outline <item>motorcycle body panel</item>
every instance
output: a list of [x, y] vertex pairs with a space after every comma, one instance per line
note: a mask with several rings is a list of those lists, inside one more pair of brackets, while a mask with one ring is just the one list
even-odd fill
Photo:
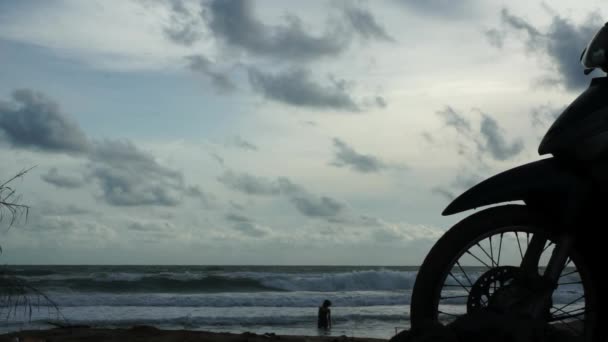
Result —
[[540, 155], [551, 154], [576, 161], [590, 161], [605, 158], [608, 154], [608, 77], [594, 78], [588, 88], [572, 102], [556, 120], [550, 128], [542, 140], [538, 150]]
[[559, 209], [563, 219], [572, 219], [566, 215], [577, 215], [573, 211], [578, 210], [575, 204], [583, 198], [588, 187], [584, 181], [573, 171], [567, 170], [557, 158], [547, 158], [517, 167], [506, 171], [487, 179], [466, 191], [449, 204], [442, 214], [450, 215], [488, 205], [522, 200], [533, 206], [537, 206], [542, 211]]

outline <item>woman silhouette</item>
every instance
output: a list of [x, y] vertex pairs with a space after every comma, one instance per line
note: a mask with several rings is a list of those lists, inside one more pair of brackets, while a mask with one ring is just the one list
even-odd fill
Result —
[[318, 328], [321, 329], [330, 329], [331, 327], [331, 312], [329, 308], [332, 304], [331, 301], [330, 301], [326, 299], [323, 303], [322, 306], [319, 307], [318, 312]]

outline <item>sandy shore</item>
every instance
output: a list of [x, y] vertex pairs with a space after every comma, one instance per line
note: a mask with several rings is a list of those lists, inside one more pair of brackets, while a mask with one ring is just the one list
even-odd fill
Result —
[[272, 341], [285, 342], [386, 342], [386, 340], [367, 338], [355, 338], [343, 336], [290, 336], [270, 334], [262, 334], [244, 333], [240, 334], [226, 333], [216, 333], [201, 331], [175, 330], [161, 330], [153, 327], [139, 326], [128, 329], [67, 328], [59, 328], [47, 330], [23, 331], [0, 335], [0, 342], [69, 342], [83, 341], [98, 342], [115, 342], [119, 341], [148, 342], [177, 342], [200, 341], [223, 342], [268, 342]]

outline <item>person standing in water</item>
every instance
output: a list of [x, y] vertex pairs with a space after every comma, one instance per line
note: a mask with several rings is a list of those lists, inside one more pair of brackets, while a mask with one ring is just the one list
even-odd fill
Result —
[[323, 303], [322, 306], [319, 307], [318, 312], [318, 328], [327, 330], [331, 328], [332, 323], [331, 322], [331, 310], [328, 308], [332, 305], [331, 301], [330, 301], [326, 299]]

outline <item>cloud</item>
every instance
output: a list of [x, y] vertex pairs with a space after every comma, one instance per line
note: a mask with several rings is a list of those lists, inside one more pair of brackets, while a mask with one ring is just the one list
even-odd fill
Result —
[[316, 109], [328, 109], [344, 111], [359, 111], [360, 109], [353, 99], [346, 91], [343, 85], [334, 82], [330, 85], [322, 85], [311, 79], [311, 75], [310, 71], [300, 68], [296, 68], [274, 74], [261, 71], [254, 67], [250, 67], [248, 71], [249, 82], [253, 91], [262, 95], [267, 99], [298, 107], [306, 107]]
[[169, 222], [165, 221], [165, 222], [142, 220], [131, 220], [131, 222], [127, 224], [126, 229], [136, 235], [137, 242], [156, 243], [170, 239], [175, 239], [178, 235], [178, 233], [175, 226]]
[[246, 208], [242, 205], [231, 200], [230, 199], [229, 203], [231, 207], [237, 210], [242, 211]]
[[381, 108], [385, 108], [387, 107], [387, 103], [383, 96], [376, 96], [375, 101], [376, 101], [376, 105]]
[[181, 172], [161, 166], [151, 155], [140, 150], [131, 141], [117, 141], [108, 140], [96, 143], [90, 158], [90, 175], [99, 185], [103, 193], [102, 197], [109, 205], [120, 206], [154, 205], [167, 206], [174, 206], [180, 203], [181, 197], [186, 190]]
[[460, 19], [469, 17], [476, 12], [479, 4], [474, 0], [461, 0], [457, 1], [447, 0], [397, 0], [399, 4], [401, 4], [408, 8], [421, 14], [451, 19]]
[[468, 189], [474, 186], [482, 181], [481, 177], [473, 173], [465, 171], [460, 171], [457, 175], [455, 179], [452, 183], [452, 186], [458, 189]]
[[60, 188], [66, 188], [70, 189], [79, 188], [83, 186], [83, 182], [81, 178], [78, 178], [70, 176], [60, 175], [58, 172], [57, 168], [50, 168], [47, 174], [41, 175], [41, 179], [46, 182]]
[[[170, 8], [170, 21], [168, 25], [164, 27], [163, 32], [169, 40], [177, 44], [185, 46], [191, 46], [196, 42], [202, 38], [201, 21], [199, 16], [194, 14], [182, 0], [169, 0]], [[199, 4], [194, 1], [195, 6]]]
[[551, 105], [542, 105], [532, 109], [530, 117], [533, 126], [537, 128], [541, 127], [546, 128], [555, 121], [558, 117], [566, 108], [566, 106], [559, 107]]
[[333, 161], [329, 164], [338, 167], [348, 167], [353, 170], [358, 172], [365, 173], [379, 172], [387, 168], [387, 165], [378, 158], [374, 156], [361, 154], [357, 152], [350, 146], [343, 141], [337, 138], [333, 138], [333, 143], [336, 150]]
[[335, 217], [344, 209], [343, 205], [337, 201], [329, 197], [324, 196], [318, 197], [314, 197], [304, 193], [292, 195], [290, 200], [301, 214], [305, 216], [312, 217], [330, 218]]
[[336, 23], [327, 28], [323, 34], [316, 36], [308, 33], [309, 29], [305, 27], [299, 18], [293, 15], [287, 16], [285, 23], [273, 26], [267, 25], [256, 18], [253, 11], [253, 2], [248, 0], [234, 0], [230, 1], [218, 0], [212, 0], [208, 7], [210, 17], [207, 21], [209, 28], [215, 35], [219, 39], [230, 46], [241, 48], [251, 54], [282, 60], [297, 61], [304, 61], [337, 55], [347, 48], [350, 42], [350, 34]]
[[184, 190], [185, 195], [199, 199], [203, 205], [207, 208], [211, 208], [215, 207], [216, 197], [212, 194], [202, 190], [199, 186], [189, 186]]
[[490, 44], [491, 45], [498, 48], [502, 48], [504, 44], [505, 34], [505, 33], [499, 30], [495, 29], [489, 29], [484, 32], [484, 33], [487, 39]]
[[235, 136], [232, 142], [232, 144], [236, 147], [243, 149], [243, 150], [256, 151], [258, 150], [258, 147], [252, 143], [247, 141], [241, 137], [239, 136]]
[[481, 133], [486, 142], [485, 145], [486, 150], [497, 160], [506, 160], [519, 154], [523, 149], [523, 141], [520, 139], [515, 140], [511, 143], [506, 142], [502, 131], [499, 127], [497, 122], [492, 118], [484, 114], [482, 118], [481, 127]]
[[[498, 122], [487, 114], [482, 114], [481, 122], [479, 131], [473, 129], [471, 121], [456, 111], [452, 107], [448, 107], [436, 113], [444, 120], [444, 124], [455, 129], [464, 139], [464, 143], [468, 142], [474, 144], [479, 160], [483, 155], [488, 154], [494, 159], [503, 161], [518, 155], [523, 149], [523, 141], [520, 139], [516, 139], [511, 142], [507, 142], [503, 130], [499, 127]], [[462, 142], [458, 142], [461, 150], [465, 148]]]
[[86, 152], [90, 146], [86, 137], [76, 122], [60, 111], [59, 105], [50, 100], [40, 93], [27, 89], [20, 89], [12, 93], [12, 103], [0, 102], [0, 137], [15, 147], [33, 149], [46, 152], [62, 152], [76, 154]]
[[324, 218], [328, 219], [337, 217], [344, 209], [345, 205], [330, 197], [326, 196], [317, 196], [310, 193], [301, 186], [294, 183], [286, 177], [279, 177], [273, 180], [255, 176], [245, 173], [236, 173], [232, 171], [226, 171], [218, 180], [230, 189], [249, 195], [266, 196], [282, 196], [287, 199], [302, 215], [314, 218]]
[[57, 216], [71, 216], [87, 214], [90, 215], [94, 215], [95, 213], [88, 209], [82, 208], [75, 205], [53, 202], [46, 200], [41, 200], [32, 205], [37, 209], [31, 211], [33, 215], [40, 217]]
[[215, 153], [210, 153], [210, 155], [220, 166], [224, 166], [224, 159], [222, 157]]
[[386, 33], [385, 29], [380, 25], [379, 25], [370, 11], [359, 7], [355, 7], [352, 3], [343, 8], [343, 13], [346, 20], [352, 27], [355, 33], [365, 39], [375, 39], [383, 41], [394, 42], [394, 39]]
[[260, 195], [267, 196], [280, 194], [280, 189], [278, 183], [266, 179], [261, 177], [257, 177], [246, 173], [236, 173], [229, 170], [217, 179], [227, 187], [233, 190], [241, 192], [250, 195]]
[[365, 215], [359, 217], [357, 225], [368, 229], [370, 237], [376, 242], [381, 243], [407, 242], [414, 241], [419, 242], [423, 240], [435, 240], [444, 234], [438, 228], [422, 225], [415, 225], [407, 223], [399, 223], [389, 222], [382, 219]]
[[471, 122], [460, 114], [455, 111], [452, 107], [448, 106], [443, 110], [437, 112], [437, 114], [443, 118], [445, 125], [455, 128], [459, 133], [467, 135], [472, 131]]
[[248, 217], [236, 214], [230, 213], [225, 216], [226, 220], [233, 223], [233, 228], [238, 231], [246, 235], [251, 237], [258, 238], [266, 236], [269, 234], [269, 230], [265, 227], [260, 226], [254, 222]]
[[485, 34], [494, 46], [502, 47], [505, 36], [512, 31], [523, 33], [526, 40], [525, 45], [527, 52], [541, 57], [544, 63], [549, 62], [549, 67], [554, 73], [543, 78], [543, 83], [550, 84], [560, 84], [569, 90], [577, 90], [588, 86], [590, 80], [583, 73], [583, 69], [579, 61], [581, 52], [603, 23], [598, 13], [593, 13], [581, 24], [577, 24], [566, 18], [554, 14], [550, 26], [542, 30], [529, 23], [526, 19], [512, 14], [508, 9], [504, 8], [501, 12], [503, 31], [493, 29], [490, 34]]
[[188, 62], [189, 69], [193, 71], [201, 74], [205, 76], [210, 80], [212, 85], [221, 93], [227, 93], [235, 91], [237, 88], [235, 84], [224, 74], [214, 69], [216, 65], [203, 55], [192, 55], [185, 57]]

